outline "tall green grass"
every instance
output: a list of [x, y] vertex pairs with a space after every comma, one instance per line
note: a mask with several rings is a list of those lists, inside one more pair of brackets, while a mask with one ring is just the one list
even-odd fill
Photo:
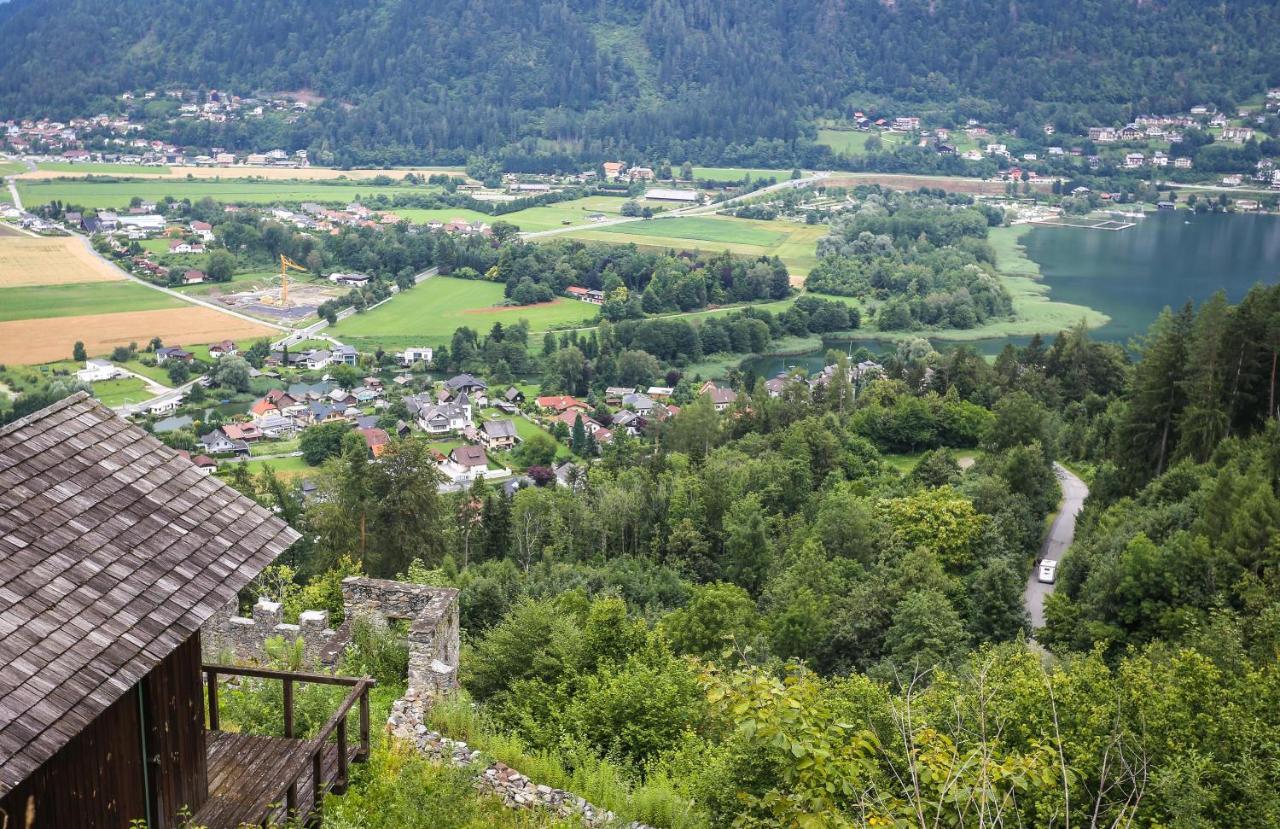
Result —
[[530, 750], [517, 735], [500, 731], [465, 695], [460, 694], [433, 706], [429, 714], [429, 726], [453, 739], [463, 741], [486, 756], [514, 768], [536, 782], [569, 791], [598, 807], [610, 810], [626, 821], [636, 821], [672, 829], [706, 829], [709, 824], [706, 816], [686, 797], [679, 792], [675, 782], [660, 772], [651, 773], [642, 781], [633, 780], [622, 766], [606, 758], [599, 757], [585, 747], [567, 746], [554, 751]]

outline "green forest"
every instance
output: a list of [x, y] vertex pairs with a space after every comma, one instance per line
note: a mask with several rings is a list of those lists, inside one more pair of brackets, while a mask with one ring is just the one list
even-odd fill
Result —
[[[231, 480], [305, 531], [271, 576], [290, 614], [314, 606], [340, 607], [338, 579], [356, 572], [460, 588], [463, 695], [432, 710], [432, 726], [553, 781], [582, 787], [626, 819], [677, 827], [936, 826], [1265, 826], [1280, 820], [1280, 693], [1276, 539], [1280, 537], [1280, 436], [1275, 421], [1280, 289], [1258, 287], [1236, 306], [1221, 297], [1163, 314], [1133, 351], [1092, 340], [1083, 327], [1005, 350], [989, 363], [964, 346], [941, 355], [920, 339], [881, 356], [878, 371], [855, 371], [848, 355], [834, 351], [820, 379], [796, 374], [778, 391], [742, 376], [736, 402], [720, 413], [695, 389], [676, 415], [639, 439], [620, 436], [557, 486], [553, 478], [510, 494], [479, 482], [463, 493], [441, 493], [425, 440], [394, 440], [377, 464], [354, 435], [342, 439], [315, 475], [308, 500], [270, 472]], [[477, 825], [474, 803], [437, 825], [438, 806], [458, 799], [458, 777], [382, 751], [339, 813], [363, 826]], [[1074, 469], [1093, 489], [1035, 644], [1021, 597], [1025, 578], [1059, 498], [1054, 463]], [[597, 400], [615, 376], [576, 375], [555, 388], [555, 375], [578, 345], [547, 343], [545, 386]], [[609, 327], [585, 349], [606, 362], [638, 322]], [[387, 671], [397, 660], [366, 644], [356, 669]], [[469, 360], [505, 359], [493, 332]], [[228, 704], [252, 706], [245, 691]]]
[[556, 169], [611, 156], [767, 167], [824, 166], [832, 151], [816, 142], [815, 119], [871, 110], [926, 116], [940, 125], [963, 126], [966, 118], [1036, 130], [1046, 119], [1079, 130], [1095, 122], [1123, 122], [1138, 113], [1183, 110], [1196, 103], [1228, 109], [1280, 81], [1280, 54], [1269, 46], [1280, 12], [1267, 0], [1212, 4], [1189, 0], [1016, 4], [979, 0], [950, 2], [854, 0], [844, 4], [687, 0], [546, 3], [448, 0], [424, 5], [398, 0], [246, 2], [242, 0], [149, 0], [107, 5], [80, 0], [17, 0], [0, 6], [0, 109], [8, 115], [66, 117], [116, 109], [123, 91], [180, 86], [248, 95], [306, 90], [323, 100], [304, 117], [226, 122], [178, 121], [164, 137], [181, 144], [255, 150], [309, 148], [317, 159], [333, 163], [463, 163], [481, 154], [514, 169]]

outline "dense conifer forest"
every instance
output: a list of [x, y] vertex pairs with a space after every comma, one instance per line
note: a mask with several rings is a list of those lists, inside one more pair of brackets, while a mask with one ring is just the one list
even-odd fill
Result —
[[1266, 0], [1211, 4], [1189, 0], [1041, 3], [834, 0], [818, 3], [687, 0], [565, 0], [559, 3], [446, 0], [423, 5], [400, 0], [246, 2], [242, 0], [152, 0], [106, 5], [79, 0], [21, 0], [0, 6], [0, 111], [7, 115], [79, 115], [116, 108], [122, 91], [177, 86], [246, 95], [307, 90], [324, 101], [297, 122], [180, 123], [169, 137], [184, 144], [308, 148], [338, 163], [463, 162], [476, 153], [502, 159], [512, 168], [554, 168], [581, 159], [658, 157], [714, 163], [821, 166], [831, 152], [814, 141], [813, 119], [869, 110], [928, 116], [961, 126], [967, 118], [1037, 130], [1046, 119], [1080, 130], [1094, 122], [1122, 122], [1135, 114], [1211, 104], [1228, 109], [1280, 80], [1280, 52], [1271, 47], [1280, 11]]

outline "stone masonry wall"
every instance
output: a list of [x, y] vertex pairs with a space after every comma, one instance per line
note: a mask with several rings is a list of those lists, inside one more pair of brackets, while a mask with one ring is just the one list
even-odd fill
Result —
[[526, 776], [500, 762], [486, 764], [477, 750], [472, 749], [464, 742], [451, 739], [431, 730], [425, 723], [425, 713], [432, 697], [419, 695], [411, 688], [404, 697], [393, 704], [386, 729], [392, 736], [412, 744], [417, 751], [433, 761], [471, 770], [476, 773], [475, 784], [480, 791], [497, 796], [509, 808], [543, 808], [562, 818], [579, 818], [588, 829], [602, 829], [606, 827], [624, 827], [628, 829], [653, 829], [641, 823], [621, 824], [614, 813], [596, 806], [570, 792], [534, 782]]
[[348, 622], [355, 618], [365, 618], [384, 626], [388, 620], [409, 620], [408, 638], [409, 654], [408, 683], [410, 688], [429, 695], [438, 696], [458, 688], [458, 662], [460, 648], [458, 590], [361, 577], [347, 577], [342, 582], [344, 609]]
[[302, 638], [304, 645], [304, 661], [309, 667], [319, 664], [321, 655], [334, 639], [336, 632], [328, 627], [328, 612], [323, 610], [308, 610], [299, 614], [299, 625], [283, 623], [282, 605], [261, 597], [253, 608], [251, 618], [237, 617], [238, 604], [235, 597], [201, 626], [202, 655], [205, 661], [216, 662], [223, 655], [229, 653], [235, 661], [261, 661], [266, 640], [273, 637], [281, 637], [289, 643]]

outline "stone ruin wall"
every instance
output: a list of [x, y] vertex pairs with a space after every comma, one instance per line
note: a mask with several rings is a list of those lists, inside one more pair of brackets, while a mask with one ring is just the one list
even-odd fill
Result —
[[235, 662], [261, 662], [266, 640], [275, 637], [304, 642], [304, 663], [309, 667], [335, 664], [349, 640], [351, 621], [360, 617], [385, 628], [392, 619], [408, 621], [409, 687], [426, 696], [437, 696], [458, 688], [459, 630], [458, 590], [359, 577], [347, 577], [342, 584], [345, 621], [338, 630], [330, 629], [327, 610], [303, 610], [296, 625], [284, 623], [281, 603], [259, 598], [249, 618], [237, 616], [238, 602], [233, 598], [200, 628], [204, 661], [216, 662], [228, 656]]

